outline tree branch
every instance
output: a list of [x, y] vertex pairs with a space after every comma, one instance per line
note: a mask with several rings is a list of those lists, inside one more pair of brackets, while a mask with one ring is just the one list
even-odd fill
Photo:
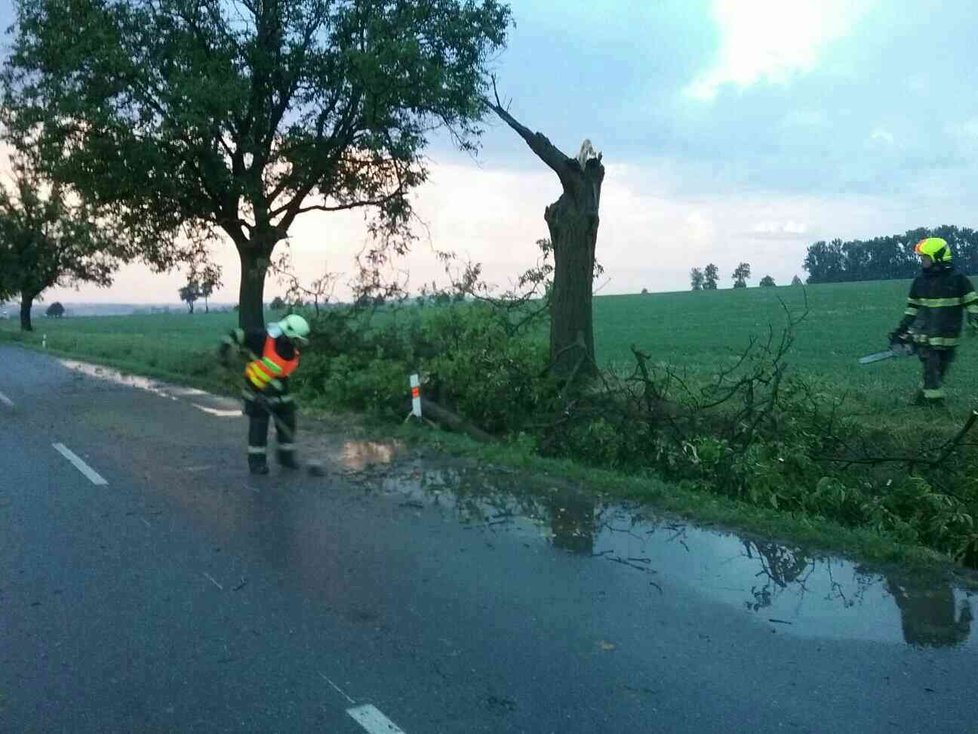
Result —
[[499, 97], [495, 77], [492, 80], [495, 102], [488, 101], [489, 107], [518, 134], [522, 137], [533, 152], [549, 167], [557, 173], [563, 183], [565, 178], [569, 173], [572, 160], [555, 146], [551, 142], [546, 136], [539, 132], [535, 133], [515, 119], [503, 106]]

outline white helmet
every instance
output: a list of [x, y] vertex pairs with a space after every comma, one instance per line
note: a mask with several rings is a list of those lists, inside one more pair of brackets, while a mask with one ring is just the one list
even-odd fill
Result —
[[282, 334], [291, 341], [304, 345], [309, 343], [310, 326], [306, 320], [301, 316], [296, 314], [292, 314], [287, 316], [277, 324]]

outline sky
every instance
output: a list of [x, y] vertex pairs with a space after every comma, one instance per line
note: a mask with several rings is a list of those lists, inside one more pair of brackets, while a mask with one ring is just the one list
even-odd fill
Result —
[[[819, 239], [871, 237], [942, 224], [978, 227], [972, 204], [978, 200], [978, 90], [973, 81], [973, 40], [978, 24], [978, 5], [971, 0], [561, 0], [558, 12], [552, 0], [510, 0], [514, 18], [508, 47], [494, 63], [501, 91], [519, 121], [544, 133], [567, 154], [575, 155], [585, 137], [602, 153], [606, 168], [596, 257], [606, 270], [598, 285], [601, 294], [688, 289], [690, 268], [716, 262], [726, 288], [739, 261], [751, 263], [755, 282], [768, 273], [781, 285], [800, 275], [806, 247]], [[510, 129], [497, 120], [488, 120], [480, 152], [475, 157], [455, 151], [445, 137], [436, 137], [428, 150], [431, 180], [415, 193], [415, 206], [425, 225], [413, 252], [401, 265], [414, 289], [442, 274], [432, 250], [450, 250], [482, 264], [489, 281], [503, 287], [536, 260], [535, 241], [548, 235], [542, 212], [561, 193], [557, 179]], [[289, 242], [299, 273], [309, 281], [325, 270], [341, 274], [336, 295], [342, 299], [354, 256], [367, 242], [362, 213], [336, 215], [308, 214], [294, 225]], [[175, 303], [181, 274], [155, 275], [139, 265], [121, 270], [113, 287], [51, 291], [46, 300]], [[237, 255], [228, 243], [214, 244], [227, 286], [214, 300], [234, 301], [238, 276]], [[0, 0], [0, 21], [11, 19], [10, 0]], [[265, 291], [270, 297], [284, 290], [272, 280]]]

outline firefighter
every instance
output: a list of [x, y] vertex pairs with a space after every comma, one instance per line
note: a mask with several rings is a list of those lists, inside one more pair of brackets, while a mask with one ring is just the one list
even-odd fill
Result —
[[238, 328], [226, 336], [219, 349], [222, 364], [229, 365], [232, 349], [237, 350], [247, 361], [244, 373], [244, 412], [249, 418], [248, 449], [248, 463], [251, 474], [267, 474], [269, 470], [267, 460], [267, 439], [270, 418], [275, 420], [278, 448], [277, 458], [282, 468], [295, 469], [299, 467], [295, 455], [296, 414], [293, 396], [289, 392], [289, 377], [299, 365], [299, 347], [307, 345], [310, 328], [308, 322], [301, 316], [292, 314], [263, 331], [247, 332]]
[[943, 385], [961, 335], [963, 315], [967, 311], [969, 331], [973, 335], [978, 328], [978, 297], [969, 279], [953, 267], [950, 247], [944, 239], [930, 236], [916, 243], [915, 250], [921, 261], [922, 271], [912, 283], [905, 315], [896, 330], [889, 335], [891, 344], [913, 344], [923, 366], [923, 387], [914, 398], [917, 405], [942, 405], [945, 397]]

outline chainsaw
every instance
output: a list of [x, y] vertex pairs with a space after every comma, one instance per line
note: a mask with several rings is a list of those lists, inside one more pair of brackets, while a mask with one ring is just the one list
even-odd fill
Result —
[[859, 359], [859, 364], [863, 366], [894, 358], [907, 357], [915, 354], [916, 350], [914, 344], [901, 341], [892, 342], [889, 348], [883, 351], [868, 355]]

